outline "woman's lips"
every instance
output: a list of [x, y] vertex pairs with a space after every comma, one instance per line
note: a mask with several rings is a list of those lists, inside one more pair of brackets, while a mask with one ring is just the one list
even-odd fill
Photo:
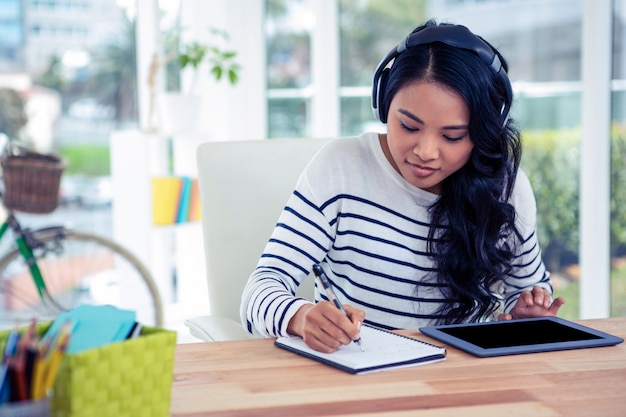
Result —
[[407, 163], [412, 173], [417, 177], [427, 177], [433, 174], [437, 169], [417, 164], [413, 164], [409, 162]]

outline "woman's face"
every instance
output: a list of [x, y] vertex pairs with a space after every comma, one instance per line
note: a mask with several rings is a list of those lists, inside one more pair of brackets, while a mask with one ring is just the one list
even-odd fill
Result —
[[405, 180], [417, 187], [436, 194], [440, 193], [443, 180], [464, 166], [469, 159], [474, 145], [469, 135], [469, 111], [467, 105], [461, 96], [453, 90], [437, 83], [421, 81], [409, 84], [398, 91], [391, 101], [387, 121], [386, 147], [383, 136], [383, 148], [389, 161]]

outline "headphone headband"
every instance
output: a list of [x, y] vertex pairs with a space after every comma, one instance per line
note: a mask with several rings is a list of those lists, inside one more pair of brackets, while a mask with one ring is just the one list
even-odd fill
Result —
[[491, 67], [494, 72], [502, 79], [506, 89], [506, 97], [501, 109], [501, 114], [503, 118], [503, 125], [507, 123], [512, 97], [512, 88], [505, 69], [499, 52], [489, 45], [485, 40], [471, 32], [467, 27], [460, 25], [439, 25], [437, 26], [427, 26], [409, 35], [399, 44], [388, 53], [378, 65], [374, 75], [372, 98], [372, 107], [375, 115], [381, 122], [386, 123], [387, 110], [383, 108], [383, 97], [389, 72], [395, 58], [408, 49], [421, 45], [439, 42], [455, 47], [471, 51], [477, 54], [484, 63]]

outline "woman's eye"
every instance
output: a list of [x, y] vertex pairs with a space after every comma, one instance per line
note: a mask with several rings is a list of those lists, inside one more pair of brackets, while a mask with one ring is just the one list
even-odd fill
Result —
[[407, 126], [407, 125], [402, 122], [400, 122], [401, 127], [405, 130], [409, 132], [414, 132], [419, 130], [419, 128], [415, 128]]
[[466, 136], [464, 135], [457, 137], [451, 137], [444, 135], [444, 138], [448, 141], [452, 142], [456, 142], [461, 140]]

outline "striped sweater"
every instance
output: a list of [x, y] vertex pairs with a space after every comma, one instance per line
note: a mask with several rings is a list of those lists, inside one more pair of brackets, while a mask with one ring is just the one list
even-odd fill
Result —
[[[366, 323], [389, 329], [416, 328], [433, 323], [440, 318], [436, 313], [442, 303], [448, 303], [442, 291], [447, 284], [438, 280], [434, 263], [427, 251], [429, 220], [428, 208], [438, 197], [411, 185], [393, 168], [384, 155], [376, 133], [366, 133], [358, 137], [337, 139], [325, 146], [312, 160], [302, 174], [278, 221], [261, 257], [242, 294], [241, 315], [242, 323], [253, 335], [269, 337], [286, 335], [289, 321], [300, 307], [310, 301], [294, 296], [298, 284], [309, 277], [313, 264], [319, 262], [330, 279], [341, 302], [366, 311]], [[531, 186], [526, 175], [520, 170], [511, 199], [516, 211], [516, 226], [524, 239], [521, 247], [517, 248], [512, 270], [493, 291], [501, 298], [501, 310], [510, 311], [522, 291], [537, 285], [553, 290], [543, 263], [535, 232], [536, 206]], [[315, 302], [326, 298], [316, 283]]]

